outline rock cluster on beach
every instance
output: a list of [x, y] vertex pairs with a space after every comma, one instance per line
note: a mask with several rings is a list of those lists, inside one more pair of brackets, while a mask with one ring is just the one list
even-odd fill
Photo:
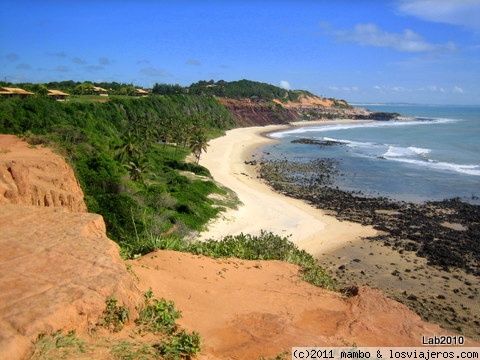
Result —
[[[315, 207], [332, 212], [339, 219], [373, 226], [379, 231], [379, 235], [368, 239], [388, 247], [401, 254], [411, 253], [418, 257], [426, 259], [426, 267], [440, 271], [444, 277], [468, 278], [473, 280], [464, 280], [464, 287], [449, 289], [447, 284], [443, 293], [437, 294], [432, 303], [412, 293], [405, 294], [403, 298], [409, 305], [426, 318], [435, 318], [450, 329], [470, 329], [469, 333], [479, 335], [480, 309], [460, 303], [454, 306], [445, 305], [445, 301], [450, 295], [465, 298], [465, 302], [474, 303], [480, 298], [480, 220], [480, 206], [466, 203], [456, 199], [418, 204], [394, 201], [383, 197], [378, 198], [340, 190], [334, 185], [337, 172], [335, 164], [331, 159], [318, 159], [307, 163], [283, 160], [261, 161], [260, 175], [275, 190], [292, 197], [305, 200]], [[341, 267], [336, 275], [345, 277], [345, 264]], [[391, 276], [401, 278], [399, 270], [393, 270]], [[319, 144], [327, 147], [333, 144]]]

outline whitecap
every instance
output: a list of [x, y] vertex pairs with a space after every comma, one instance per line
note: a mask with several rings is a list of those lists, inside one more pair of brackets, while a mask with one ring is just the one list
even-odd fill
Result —
[[417, 118], [414, 120], [398, 120], [380, 121], [358, 122], [341, 123], [325, 125], [321, 125], [300, 127], [293, 129], [284, 130], [270, 134], [269, 136], [273, 138], [279, 139], [289, 135], [302, 134], [312, 132], [323, 132], [354, 129], [357, 128], [373, 128], [386, 127], [409, 126], [426, 125], [457, 122], [463, 121], [459, 119], [437, 118]]
[[386, 151], [382, 156], [387, 158], [392, 157], [411, 156], [415, 156], [419, 155], [423, 156], [431, 152], [431, 150], [429, 149], [414, 147], [401, 147], [390, 145], [388, 147], [387, 153]]
[[429, 159], [427, 160], [421, 160], [409, 158], [399, 157], [389, 157], [385, 156], [385, 158], [389, 160], [412, 164], [422, 167], [425, 167], [431, 169], [443, 171], [451, 171], [463, 174], [476, 176], [480, 176], [480, 165], [458, 164], [446, 162], [440, 162]]

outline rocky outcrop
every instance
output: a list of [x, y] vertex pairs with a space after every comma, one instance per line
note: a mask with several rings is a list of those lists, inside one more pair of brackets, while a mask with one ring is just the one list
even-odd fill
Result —
[[342, 101], [335, 101], [327, 99], [317, 98], [303, 97], [297, 102], [292, 102], [282, 103], [278, 101], [268, 102], [253, 102], [249, 99], [244, 101], [238, 100], [218, 98], [218, 101], [228, 109], [233, 115], [236, 120], [238, 125], [242, 127], [253, 126], [262, 126], [276, 124], [286, 124], [301, 120], [313, 120], [337, 118], [348, 119], [368, 119], [372, 112], [367, 110], [353, 107]]
[[369, 116], [373, 113], [369, 111], [364, 109], [349, 107], [331, 107], [320, 105], [297, 105], [293, 104], [286, 107], [291, 111], [295, 111], [302, 118], [308, 120], [331, 119], [369, 119]]
[[119, 255], [118, 245], [107, 238], [104, 220], [100, 215], [87, 213], [82, 192], [72, 170], [61, 157], [46, 148], [33, 148], [14, 136], [0, 135], [0, 350], [0, 358], [12, 360], [27, 358], [39, 334], [65, 330], [85, 331], [96, 324], [105, 308], [105, 300], [112, 296], [133, 310], [140, 300], [141, 295]]
[[98, 322], [105, 307], [105, 299], [113, 296], [131, 309], [135, 309], [141, 295], [132, 279], [119, 255], [118, 245], [106, 237], [105, 225], [101, 216], [94, 214], [69, 212], [60, 208], [49, 208], [20, 205], [2, 204], [0, 214], [0, 299], [0, 348], [4, 359], [23, 359], [30, 351], [39, 334], [44, 333], [48, 334], [59, 330], [83, 332]]
[[262, 126], [276, 124], [287, 124], [291, 122], [299, 120], [299, 115], [294, 111], [289, 110], [278, 104], [254, 103], [230, 99], [226, 99], [218, 98], [218, 101], [228, 109], [232, 114], [240, 127], [257, 126]]
[[41, 146], [33, 147], [14, 135], [0, 135], [0, 203], [22, 204], [51, 207], [62, 207], [74, 212], [83, 212], [87, 210], [84, 201], [84, 194], [77, 181], [71, 168], [62, 157], [56, 154], [50, 149]]

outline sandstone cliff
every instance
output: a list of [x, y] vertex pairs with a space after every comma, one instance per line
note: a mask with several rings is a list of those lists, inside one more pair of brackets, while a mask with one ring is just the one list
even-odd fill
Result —
[[46, 148], [40, 147], [32, 147], [17, 137], [10, 135], [0, 135], [0, 203], [22, 204], [52, 207], [63, 207], [72, 211], [85, 212], [86, 208], [83, 198], [83, 193], [76, 179], [72, 170], [66, 163], [63, 158]]
[[218, 98], [218, 101], [231, 112], [240, 127], [257, 126], [262, 126], [274, 124], [287, 124], [290, 122], [297, 121], [299, 118], [298, 114], [294, 111], [289, 110], [280, 105], [274, 106], [267, 104], [252, 103], [244, 101], [229, 99]]
[[370, 111], [349, 106], [346, 102], [337, 100], [325, 99], [317, 97], [301, 96], [297, 102], [288, 101], [286, 104], [279, 101], [273, 101], [273, 105], [267, 102], [251, 102], [250, 98], [245, 101], [220, 98], [217, 100], [232, 113], [239, 126], [243, 127], [250, 126], [262, 126], [276, 124], [286, 124], [304, 119], [305, 120], [315, 120], [329, 118], [341, 118], [348, 119], [367, 118], [372, 114]]
[[26, 359], [40, 333], [50, 333], [61, 329], [82, 331], [95, 324], [102, 314], [107, 297], [114, 296], [134, 310], [141, 296], [131, 276], [120, 258], [117, 244], [107, 238], [103, 218], [99, 215], [87, 213], [82, 191], [70, 168], [61, 157], [46, 148], [34, 148], [14, 136], [0, 134], [0, 359]]

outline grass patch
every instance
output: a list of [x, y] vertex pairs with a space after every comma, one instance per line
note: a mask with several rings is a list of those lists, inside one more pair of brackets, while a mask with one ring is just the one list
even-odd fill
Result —
[[158, 359], [157, 350], [149, 344], [146, 344], [142, 342], [127, 341], [121, 341], [114, 345], [111, 349], [111, 353], [115, 359], [122, 360], [143, 360]]
[[134, 321], [139, 328], [140, 333], [149, 332], [155, 334], [165, 335], [159, 339], [161, 341], [153, 346], [162, 359], [176, 360], [185, 359], [190, 359], [201, 351], [201, 338], [197, 332], [189, 333], [183, 329], [179, 331], [176, 320], [181, 317], [180, 311], [176, 310], [172, 301], [168, 301], [162, 298], [158, 299], [153, 297], [153, 292], [150, 290], [144, 293], [144, 303], [139, 312], [139, 317]]
[[31, 358], [33, 360], [46, 360], [67, 359], [76, 354], [84, 354], [87, 350], [85, 341], [79, 338], [76, 334], [74, 329], [66, 334], [64, 334], [61, 330], [49, 335], [45, 334], [40, 334], [36, 344], [34, 353]]

